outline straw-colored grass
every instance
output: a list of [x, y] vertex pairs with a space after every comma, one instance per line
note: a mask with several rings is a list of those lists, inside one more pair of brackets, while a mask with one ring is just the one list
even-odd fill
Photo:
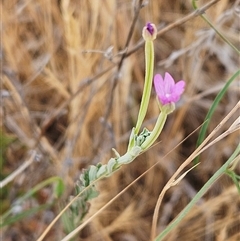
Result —
[[[4, 0], [0, 2], [1, 10], [1, 105], [1, 126], [4, 136], [17, 138], [7, 148], [4, 157], [1, 179], [11, 174], [29, 160], [29, 151], [35, 150], [40, 156], [40, 161], [31, 161], [28, 166], [10, 181], [1, 195], [2, 203], [2, 213], [9, 209], [15, 200], [42, 181], [52, 176], [58, 176], [63, 179], [66, 189], [61, 198], [51, 207], [3, 228], [1, 232], [3, 240], [36, 240], [69, 200], [69, 196], [74, 194], [74, 186], [83, 168], [99, 162], [105, 163], [113, 155], [111, 148], [116, 148], [122, 155], [125, 151], [131, 128], [135, 125], [143, 88], [144, 74], [144, 49], [142, 45], [131, 54], [124, 56], [120, 71], [119, 63], [125, 52], [126, 43], [138, 4], [147, 1], [87, 0], [37, 0]], [[92, 215], [136, 178], [160, 160], [159, 164], [135, 183], [79, 233], [74, 240], [135, 241], [144, 241], [149, 240], [154, 209], [161, 190], [176, 170], [195, 149], [199, 130], [195, 131], [202, 123], [215, 97], [227, 81], [239, 67], [239, 55], [209, 27], [200, 16], [192, 16], [188, 20], [161, 34], [155, 41], [155, 73], [170, 72], [176, 80], [184, 79], [187, 84], [186, 90], [174, 113], [170, 115], [157, 144], [130, 164], [98, 184], [99, 196], [92, 200], [87, 218]], [[198, 241], [203, 240], [239, 240], [240, 220], [240, 201], [237, 189], [230, 178], [223, 176], [212, 187], [183, 221], [165, 240], [171, 241], [180, 240]], [[234, 150], [239, 141], [239, 132], [234, 132], [212, 146], [201, 154], [199, 166], [186, 175], [182, 181], [167, 192], [160, 207], [157, 232], [163, 230], [189, 202], [201, 187], [228, 158]], [[135, 24], [131, 39], [127, 47], [131, 51], [141, 40], [141, 31], [146, 22], [151, 21], [161, 29], [189, 15], [193, 10], [190, 1], [149, 0], [140, 11]], [[239, 48], [239, 1], [219, 0], [205, 12], [213, 24], [232, 44]], [[237, 103], [240, 97], [239, 82], [235, 80], [219, 105], [210, 123], [208, 133], [212, 131]], [[51, 187], [47, 186], [22, 204], [23, 211], [50, 201], [54, 198]], [[150, 130], [153, 126], [159, 112], [153, 91], [145, 124]], [[61, 240], [66, 234], [62, 223], [58, 222], [51, 230], [45, 240]], [[215, 137], [219, 135], [230, 126], [239, 113], [234, 115]], [[199, 8], [209, 1], [205, 1], [197, 1]], [[175, 148], [178, 144], [193, 132], [182, 144]], [[240, 171], [239, 164], [235, 172]]]

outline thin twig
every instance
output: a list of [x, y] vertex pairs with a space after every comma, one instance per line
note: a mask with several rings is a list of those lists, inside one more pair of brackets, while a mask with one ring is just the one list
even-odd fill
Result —
[[25, 162], [17, 169], [13, 172], [7, 177], [2, 181], [0, 183], [0, 188], [2, 188], [12, 181], [28, 167], [32, 164], [35, 159], [36, 155], [36, 151], [32, 151], [32, 153], [29, 159]]
[[48, 140], [45, 137], [41, 138], [42, 137], [41, 132], [41, 130], [34, 119], [31, 116], [29, 108], [26, 103], [24, 98], [22, 97], [21, 92], [22, 86], [18, 87], [16, 83], [20, 83], [21, 82], [12, 75], [6, 71], [4, 71], [6, 78], [3, 79], [3, 83], [7, 86], [7, 88], [11, 90], [12, 94], [11, 95], [17, 106], [21, 111], [21, 113], [25, 120], [28, 122], [29, 128], [31, 131], [32, 137], [37, 140], [33, 148], [37, 147], [44, 153], [48, 153], [51, 157], [55, 164], [57, 160], [57, 156], [54, 149], [50, 144]]
[[[164, 28], [158, 31], [157, 35], [158, 37], [169, 31], [174, 28], [181, 25], [194, 18], [201, 15], [209, 8], [213, 5], [217, 3], [217, 2], [221, 0], [212, 0], [212, 1], [208, 3], [201, 8], [198, 8], [200, 9], [194, 11], [188, 15], [170, 24]], [[128, 51], [126, 55], [127, 57], [134, 53], [135, 52], [144, 45], [144, 40], [140, 40], [132, 49]]]
[[78, 89], [75, 93], [71, 95], [71, 97], [61, 104], [56, 110], [52, 112], [48, 118], [43, 123], [41, 127], [41, 136], [40, 134], [39, 139], [45, 132], [50, 125], [51, 125], [55, 118], [57, 118], [68, 105], [88, 86], [94, 82], [96, 80], [105, 74], [116, 66], [116, 64], [114, 64], [112, 65], [101, 72], [97, 74], [91, 78], [86, 80], [82, 82], [81, 83]]

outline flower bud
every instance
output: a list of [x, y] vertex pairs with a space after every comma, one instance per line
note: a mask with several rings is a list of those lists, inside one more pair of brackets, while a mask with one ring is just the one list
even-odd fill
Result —
[[157, 33], [157, 29], [155, 25], [156, 24], [151, 23], [147, 23], [145, 27], [143, 28], [142, 35], [145, 41], [154, 41], [152, 40], [156, 39]]
[[162, 102], [158, 100], [160, 99], [157, 99], [159, 108], [160, 108], [161, 112], [163, 112], [168, 115], [168, 114], [172, 113], [175, 109], [175, 103], [171, 102], [172, 103], [168, 103], [164, 105], [161, 103]]

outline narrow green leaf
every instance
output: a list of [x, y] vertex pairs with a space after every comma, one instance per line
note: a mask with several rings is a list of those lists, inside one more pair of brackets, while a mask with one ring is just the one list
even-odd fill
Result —
[[63, 193], [65, 189], [65, 186], [63, 181], [60, 177], [57, 181], [57, 182], [55, 186], [54, 193], [57, 199], [58, 198], [63, 194]]
[[[240, 68], [236, 73], [235, 72], [227, 82], [223, 88], [218, 94], [213, 102], [213, 103], [207, 114], [205, 118], [204, 123], [201, 128], [200, 131], [196, 146], [197, 147], [202, 143], [206, 135], [207, 130], [211, 119], [219, 103], [227, 91], [230, 85], [234, 80], [240, 73]], [[195, 165], [199, 162], [199, 156], [195, 158], [194, 161], [193, 161]]]
[[20, 213], [13, 216], [9, 217], [1, 223], [0, 222], [0, 227], [3, 227], [14, 223], [27, 217], [29, 217], [29, 216], [39, 212], [39, 211], [44, 210], [50, 207], [53, 204], [45, 204], [43, 205], [29, 209], [30, 210], [26, 210], [22, 212], [20, 212]]
[[[22, 203], [23, 202], [29, 198], [35, 196], [33, 195], [44, 187], [53, 183], [53, 184], [56, 183], [56, 189], [54, 195], [55, 193], [56, 197], [60, 197], [62, 194], [64, 189], [64, 185], [62, 180], [60, 177], [54, 176], [43, 181], [32, 188], [25, 194], [19, 198], [17, 200], [15, 205], [21, 205]], [[14, 217], [11, 217], [12, 213], [12, 208], [14, 208], [14, 206], [8, 210], [0, 217], [4, 224], [5, 222], [5, 220], [9, 220], [10, 216], [14, 221]], [[26, 214], [28, 213], [26, 210]], [[30, 213], [32, 212], [30, 211], [29, 211]], [[24, 215], [26, 216], [25, 213]]]

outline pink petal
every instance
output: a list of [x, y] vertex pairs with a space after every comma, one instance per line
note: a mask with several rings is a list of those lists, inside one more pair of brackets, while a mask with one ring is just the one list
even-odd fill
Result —
[[177, 82], [174, 87], [174, 93], [179, 94], [177, 95], [181, 95], [184, 91], [185, 85], [185, 81], [181, 80], [182, 81]]
[[162, 105], [166, 105], [166, 104], [170, 103], [168, 99], [166, 98], [162, 98], [158, 100], [160, 101]]
[[172, 94], [171, 97], [171, 101], [169, 102], [174, 102], [175, 103], [180, 99], [180, 95], [174, 94]]
[[157, 95], [160, 102], [164, 105], [165, 105], [172, 102], [172, 103], [176, 103], [180, 98], [180, 97], [184, 90], [185, 86], [185, 82], [182, 80], [178, 82], [175, 85], [175, 82], [172, 76], [167, 72], [166, 72], [163, 80], [162, 76], [160, 74], [156, 74], [154, 78], [154, 84]]
[[160, 74], [156, 74], [154, 77], [154, 84], [155, 90], [158, 96], [163, 95], [164, 95], [164, 84], [162, 76]]
[[167, 72], [166, 71], [164, 78], [164, 90], [165, 94], [171, 94], [173, 88], [175, 84], [173, 77]]
[[175, 103], [180, 99], [180, 97], [184, 90], [185, 84], [185, 82], [184, 81], [180, 81], [176, 83], [172, 91], [171, 98], [172, 102], [176, 102]]

